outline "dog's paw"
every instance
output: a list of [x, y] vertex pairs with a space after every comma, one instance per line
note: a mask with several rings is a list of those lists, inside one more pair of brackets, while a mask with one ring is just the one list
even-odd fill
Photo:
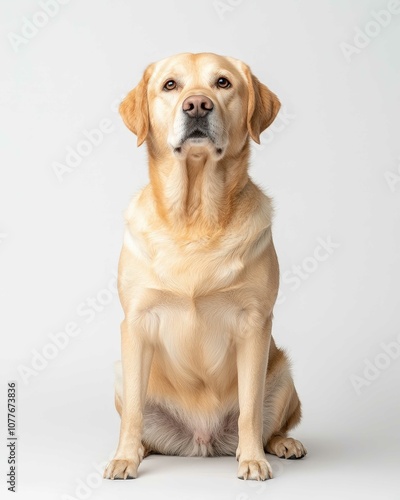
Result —
[[263, 459], [258, 460], [246, 460], [240, 461], [238, 471], [238, 478], [246, 480], [249, 479], [254, 480], [263, 481], [267, 479], [272, 478], [272, 470], [270, 465], [267, 460]]
[[276, 455], [280, 458], [291, 459], [298, 459], [302, 458], [307, 454], [307, 450], [301, 442], [292, 438], [287, 438], [278, 436], [271, 439], [272, 440], [268, 443], [266, 451]]
[[105, 470], [103, 477], [106, 479], [134, 479], [137, 477], [137, 473], [138, 465], [133, 460], [113, 459], [108, 465]]

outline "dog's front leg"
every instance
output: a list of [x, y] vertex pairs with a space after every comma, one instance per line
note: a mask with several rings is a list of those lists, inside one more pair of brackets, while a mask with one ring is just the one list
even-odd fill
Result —
[[238, 427], [239, 439], [236, 457], [239, 462], [238, 477], [244, 479], [266, 480], [273, 475], [270, 465], [266, 459], [262, 444], [263, 404], [264, 390], [271, 333], [271, 318], [269, 318], [262, 332], [258, 331], [253, 331], [244, 338], [240, 339], [237, 344], [237, 364], [238, 382], [239, 414]]
[[153, 353], [153, 349], [149, 344], [145, 343], [141, 335], [136, 335], [126, 319], [121, 326], [122, 358], [123, 382], [123, 395], [119, 444], [114, 458], [105, 470], [104, 477], [110, 479], [123, 479], [136, 478], [138, 467], [143, 458], [144, 450], [141, 439], [143, 420], [143, 413], [150, 370]]

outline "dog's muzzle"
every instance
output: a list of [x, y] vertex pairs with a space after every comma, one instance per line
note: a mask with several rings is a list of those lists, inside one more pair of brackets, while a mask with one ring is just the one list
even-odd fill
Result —
[[185, 99], [182, 104], [182, 110], [184, 114], [185, 132], [182, 143], [187, 141], [188, 139], [195, 140], [192, 142], [198, 142], [204, 139], [208, 139], [215, 143], [215, 139], [210, 132], [209, 118], [214, 108], [214, 105], [210, 98], [203, 95], [192, 95]]
[[180, 155], [183, 144], [189, 141], [192, 143], [202, 143], [205, 139], [214, 144], [217, 155], [222, 154], [222, 149], [219, 144], [220, 140], [217, 136], [217, 130], [221, 127], [216, 127], [214, 122], [216, 118], [213, 101], [208, 97], [204, 95], [191, 95], [185, 99], [182, 103], [181, 111], [182, 115], [182, 125], [183, 133], [180, 138], [178, 145], [174, 147], [174, 152]]

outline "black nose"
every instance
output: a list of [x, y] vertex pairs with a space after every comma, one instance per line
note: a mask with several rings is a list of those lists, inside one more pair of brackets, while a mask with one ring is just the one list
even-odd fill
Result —
[[182, 109], [188, 116], [193, 117], [205, 117], [208, 113], [212, 111], [213, 107], [213, 102], [208, 97], [201, 95], [194, 95], [185, 99], [182, 104]]

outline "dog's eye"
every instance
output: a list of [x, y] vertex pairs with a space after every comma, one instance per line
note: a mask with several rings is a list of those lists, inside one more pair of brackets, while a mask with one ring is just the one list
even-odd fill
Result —
[[222, 77], [217, 80], [217, 86], [220, 88], [227, 88], [231, 87], [231, 84], [227, 78]]
[[177, 86], [176, 82], [173, 80], [168, 80], [164, 85], [163, 90], [170, 91], [170, 90], [174, 90]]

